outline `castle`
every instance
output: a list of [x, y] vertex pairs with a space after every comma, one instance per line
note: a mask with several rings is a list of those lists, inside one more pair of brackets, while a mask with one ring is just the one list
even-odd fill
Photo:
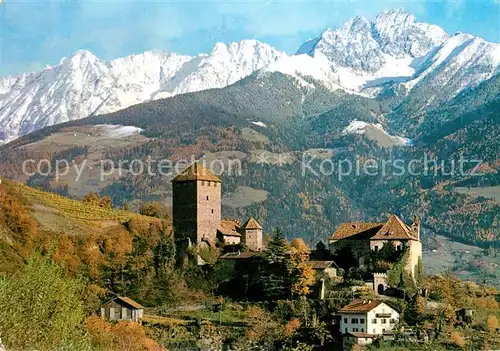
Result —
[[360, 268], [364, 268], [368, 257], [371, 251], [378, 251], [386, 243], [391, 243], [398, 250], [403, 250], [404, 247], [408, 248], [409, 255], [405, 269], [411, 276], [415, 277], [418, 263], [422, 258], [422, 245], [420, 241], [420, 220], [415, 216], [413, 222], [409, 227], [399, 217], [392, 214], [386, 222], [356, 222], [344, 223], [339, 226], [334, 233], [328, 240], [330, 252], [334, 254], [341, 249], [346, 247], [350, 248], [357, 263]]
[[179, 245], [185, 248], [195, 244], [201, 247], [211, 247], [218, 241], [226, 245], [244, 244], [251, 251], [261, 251], [263, 246], [262, 235], [262, 226], [255, 218], [251, 217], [243, 225], [236, 219], [221, 219], [221, 213], [222, 183], [220, 179], [200, 163], [195, 162], [172, 180], [173, 200], [173, 216], [174, 236]]

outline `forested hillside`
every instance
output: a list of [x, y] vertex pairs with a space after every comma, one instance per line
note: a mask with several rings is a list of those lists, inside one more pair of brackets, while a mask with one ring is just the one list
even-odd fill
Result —
[[[439, 233], [457, 240], [486, 247], [499, 245], [498, 216], [500, 205], [494, 193], [487, 197], [456, 191], [457, 187], [492, 187], [498, 185], [499, 116], [498, 99], [498, 77], [486, 82], [475, 89], [464, 92], [449, 103], [438, 108], [434, 107], [425, 115], [404, 115], [398, 107], [409, 100], [396, 96], [374, 99], [302, 86], [289, 77], [278, 73], [268, 73], [262, 76], [253, 75], [227, 88], [182, 95], [139, 105], [109, 115], [97, 116], [48, 128], [31, 134], [1, 148], [0, 174], [47, 190], [78, 197], [84, 196], [79, 189], [94, 190], [110, 197], [115, 206], [146, 200], [159, 200], [168, 206], [171, 198], [170, 177], [131, 174], [126, 170], [119, 176], [110, 177], [103, 182], [95, 173], [101, 159], [110, 159], [116, 164], [121, 160], [169, 159], [174, 162], [180, 159], [201, 158], [241, 161], [242, 173], [237, 176], [222, 173], [224, 202], [223, 215], [244, 218], [254, 214], [262, 221], [266, 230], [281, 226], [286, 233], [297, 233], [312, 243], [327, 239], [341, 222], [358, 219], [383, 220], [388, 213], [397, 213], [408, 221], [415, 215], [420, 215], [427, 234]], [[54, 166], [56, 159], [70, 159], [81, 165], [86, 159], [93, 168], [77, 184], [68, 177], [59, 182], [54, 182], [54, 175], [26, 177], [22, 175], [22, 160], [49, 158]], [[95, 127], [102, 124], [127, 125], [143, 128], [141, 137], [102, 141], [92, 137]], [[379, 172], [374, 175], [354, 171], [346, 176], [339, 170], [339, 163], [348, 162], [362, 164], [369, 159], [378, 164]], [[418, 131], [410, 141], [401, 144], [405, 129], [399, 121], [420, 121]], [[317, 171], [325, 163], [334, 165], [334, 170], [319, 175], [304, 169], [303, 163], [312, 157], [313, 161], [305, 163]], [[477, 163], [468, 162], [463, 165], [463, 172], [459, 172], [460, 157], [470, 160], [480, 160], [479, 175], [470, 174]], [[366, 130], [347, 132], [354, 123], [364, 123]], [[398, 159], [407, 169], [400, 174], [393, 164]], [[408, 168], [412, 161], [417, 174], [410, 174]], [[386, 172], [381, 174], [382, 162], [388, 163]], [[258, 162], [261, 155], [269, 156], [266, 162]], [[286, 162], [276, 163], [277, 157], [286, 157]], [[426, 159], [430, 169], [425, 169]]]

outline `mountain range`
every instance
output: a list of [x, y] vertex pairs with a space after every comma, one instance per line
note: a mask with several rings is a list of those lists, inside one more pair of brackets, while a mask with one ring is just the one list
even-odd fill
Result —
[[[104, 179], [100, 178], [101, 160], [112, 160], [116, 165], [125, 160], [172, 160], [198, 158], [241, 161], [241, 175], [223, 174], [223, 216], [241, 219], [256, 216], [267, 233], [279, 227], [290, 236], [299, 235], [312, 244], [326, 240], [341, 222], [357, 220], [380, 222], [388, 213], [395, 213], [408, 222], [417, 214], [422, 220], [424, 248], [433, 248], [434, 233], [483, 247], [499, 247], [500, 179], [498, 153], [500, 146], [500, 78], [498, 72], [498, 45], [461, 33], [450, 36], [436, 26], [416, 22], [413, 16], [400, 9], [382, 13], [371, 21], [358, 16], [336, 30], [328, 30], [301, 46], [295, 55], [287, 55], [255, 40], [227, 45], [218, 44], [211, 54], [191, 57], [151, 52], [105, 63], [84, 50], [53, 68], [3, 81], [1, 122], [4, 139], [19, 137], [13, 141], [0, 146], [0, 176], [73, 198], [80, 198], [90, 191], [109, 196], [115, 206], [137, 207], [144, 201], [159, 201], [168, 206], [172, 197], [170, 177], [137, 174], [124, 167], [109, 170], [112, 174]], [[380, 166], [389, 162], [387, 173], [341, 175], [338, 166], [321, 175], [302, 170], [305, 156], [313, 169], [348, 160], [354, 165], [372, 159]], [[48, 160], [52, 167], [60, 159], [70, 160], [83, 171], [78, 178], [72, 166], [62, 178], [35, 165], [27, 170], [35, 175], [27, 176], [23, 160]], [[450, 167], [458, 167], [461, 158], [481, 161], [480, 168], [474, 171], [475, 163], [466, 163], [462, 173], [451, 172]], [[394, 159], [406, 165], [417, 164], [413, 172], [396, 173]], [[424, 168], [424, 158], [437, 161], [430, 171]], [[8, 111], [18, 111], [17, 121], [8, 118]], [[498, 281], [500, 269], [489, 267], [496, 272], [490, 279]], [[9, 95], [20, 104], [5, 102]], [[61, 110], [67, 114], [59, 121]]]
[[402, 9], [383, 11], [371, 21], [359, 16], [347, 21], [342, 28], [325, 30], [321, 35], [304, 43], [293, 56], [255, 40], [245, 40], [227, 45], [218, 42], [210, 54], [190, 56], [152, 51], [108, 61], [101, 60], [90, 52], [81, 50], [52, 67], [47, 67], [41, 71], [0, 78], [0, 142], [6, 142], [45, 127], [90, 116], [110, 113], [141, 103], [186, 93], [229, 86], [251, 75], [262, 77], [269, 73], [278, 72], [293, 78], [296, 84], [307, 90], [323, 89], [371, 98], [397, 100], [398, 108], [411, 116], [410, 121], [404, 120], [394, 124], [396, 129], [411, 136], [417, 129], [423, 113], [439, 107], [462, 92], [496, 76], [500, 70], [500, 44], [492, 43], [468, 34], [460, 33], [451, 36], [438, 26], [417, 22], [414, 16]]

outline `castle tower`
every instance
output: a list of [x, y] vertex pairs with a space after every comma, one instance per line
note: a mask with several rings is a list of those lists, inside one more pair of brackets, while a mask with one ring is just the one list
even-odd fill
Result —
[[185, 240], [189, 239], [191, 244], [198, 244], [205, 240], [215, 243], [217, 230], [221, 220], [221, 180], [199, 162], [194, 163], [172, 180], [173, 198], [173, 217], [174, 235], [176, 240]]
[[263, 246], [262, 241], [263, 233], [261, 224], [251, 216], [250, 219], [241, 226], [242, 242], [247, 246], [249, 250], [256, 251], [260, 251]]
[[420, 221], [419, 217], [415, 215], [414, 217], [413, 215], [413, 222], [411, 226], [412, 233], [419, 241], [420, 239]]

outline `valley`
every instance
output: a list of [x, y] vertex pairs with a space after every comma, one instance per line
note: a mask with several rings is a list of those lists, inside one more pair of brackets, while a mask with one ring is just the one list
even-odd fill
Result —
[[[101, 58], [86, 48], [35, 71], [0, 78], [0, 350], [151, 351], [178, 350], [320, 351], [325, 350], [491, 350], [500, 348], [500, 44], [464, 32], [449, 33], [436, 24], [423, 22], [402, 8], [384, 10], [369, 18], [358, 15], [323, 31], [308, 17], [312, 4], [296, 23], [315, 29], [313, 38], [305, 41], [300, 30], [282, 42], [301, 37], [301, 44], [286, 52], [255, 39], [216, 44], [214, 37], [233, 40], [232, 27], [254, 18], [265, 19], [265, 12], [242, 18], [236, 14], [241, 4], [232, 4], [224, 11], [223, 24], [187, 31], [203, 40], [202, 45], [187, 37], [184, 44], [207, 52], [186, 54], [144, 49], [165, 34], [174, 48], [185, 28], [155, 12], [162, 19], [152, 38], [145, 36], [130, 56], [116, 57], [110, 52], [132, 44], [135, 33], [151, 25], [132, 26], [152, 4], [142, 2], [130, 18], [129, 36], [119, 41], [111, 34], [109, 52]], [[75, 22], [71, 13], [61, 31], [67, 34]], [[188, 3], [192, 14], [209, 3]], [[154, 6], [185, 6], [183, 2], [157, 2]], [[267, 38], [247, 28], [243, 32], [251, 38]], [[274, 31], [285, 18], [288, 10], [273, 21]], [[105, 36], [91, 30], [88, 41]], [[61, 14], [73, 5], [56, 4]], [[205, 14], [192, 20], [200, 23], [210, 19]], [[452, 5], [429, 2], [424, 7]], [[275, 6], [267, 1], [260, 10]], [[118, 15], [130, 5], [122, 3]]]

